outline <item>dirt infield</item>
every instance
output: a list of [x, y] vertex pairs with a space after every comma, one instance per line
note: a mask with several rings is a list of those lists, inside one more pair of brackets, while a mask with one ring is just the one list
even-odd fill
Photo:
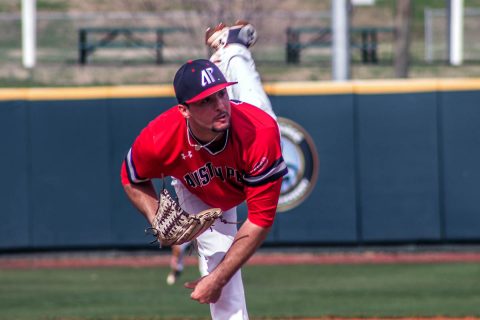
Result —
[[[480, 262], [480, 252], [425, 252], [421, 253], [389, 252], [333, 253], [282, 253], [257, 253], [249, 260], [248, 265], [278, 265], [301, 264], [387, 264], [410, 263], [443, 263], [466, 262]], [[12, 256], [0, 256], [0, 269], [56, 268], [109, 267], [113, 266], [126, 267], [145, 267], [168, 266], [170, 257], [167, 253], [162, 255], [145, 253], [133, 255], [129, 254], [103, 255], [99, 254], [91, 255], [24, 255], [20, 257]], [[185, 260], [185, 265], [196, 265], [196, 256], [188, 256]]]

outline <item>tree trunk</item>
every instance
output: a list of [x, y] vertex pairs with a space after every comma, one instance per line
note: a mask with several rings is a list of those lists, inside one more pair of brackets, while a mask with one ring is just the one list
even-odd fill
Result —
[[395, 76], [399, 78], [408, 78], [409, 60], [410, 34], [410, 30], [412, 6], [412, 0], [397, 0], [396, 14], [395, 21], [395, 59], [394, 57]]

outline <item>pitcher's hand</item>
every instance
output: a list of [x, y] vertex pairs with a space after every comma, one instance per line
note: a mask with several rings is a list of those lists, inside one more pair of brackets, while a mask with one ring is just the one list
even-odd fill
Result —
[[184, 285], [185, 287], [194, 290], [191, 294], [191, 299], [195, 300], [203, 304], [213, 303], [217, 302], [220, 297], [223, 286], [215, 282], [211, 275], [207, 275], [196, 280], [195, 281], [187, 282]]

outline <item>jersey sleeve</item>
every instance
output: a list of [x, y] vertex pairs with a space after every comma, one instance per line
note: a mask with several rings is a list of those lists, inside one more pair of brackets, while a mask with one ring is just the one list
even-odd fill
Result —
[[247, 163], [248, 167], [245, 173], [244, 178], [247, 205], [248, 209], [248, 219], [253, 223], [262, 227], [268, 227], [272, 225], [276, 210], [283, 176], [288, 172], [287, 166], [283, 159], [281, 153], [279, 133], [277, 126], [272, 126], [258, 133], [256, 138], [252, 145], [249, 149]]
[[246, 188], [246, 199], [248, 211], [248, 217], [249, 221], [261, 227], [267, 228], [273, 225], [282, 183], [282, 178], [278, 178], [277, 180], [272, 181], [260, 186]]
[[159, 177], [162, 175], [157, 165], [154, 164], [159, 162], [155, 160], [155, 148], [152, 135], [149, 127], [146, 127], [136, 139], [124, 159], [121, 170], [121, 181], [123, 185], [140, 183], [148, 181], [153, 178]]

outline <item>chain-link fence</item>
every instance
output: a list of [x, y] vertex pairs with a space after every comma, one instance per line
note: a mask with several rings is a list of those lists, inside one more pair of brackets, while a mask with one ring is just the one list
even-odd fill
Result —
[[[430, 63], [438, 61], [448, 61], [448, 23], [447, 12], [443, 9], [425, 9], [425, 61]], [[474, 8], [467, 8], [464, 10], [463, 23], [463, 35], [464, 39], [463, 46], [463, 55], [464, 61], [480, 61], [480, 9]]]

